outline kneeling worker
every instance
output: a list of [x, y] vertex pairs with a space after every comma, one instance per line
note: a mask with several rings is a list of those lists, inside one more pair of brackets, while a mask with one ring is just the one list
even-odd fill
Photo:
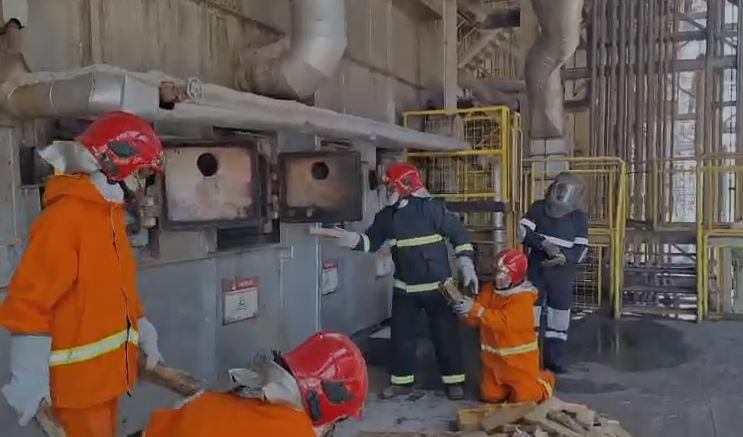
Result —
[[346, 335], [320, 331], [291, 352], [284, 354], [276, 354], [274, 359], [255, 362], [250, 368], [229, 371], [236, 386], [230, 393], [207, 391], [199, 392], [179, 408], [156, 411], [153, 415], [144, 437], [228, 437], [267, 436], [318, 437], [332, 429], [335, 423], [348, 417], [360, 417], [368, 390], [367, 366], [358, 347]]
[[480, 295], [474, 300], [468, 297], [453, 304], [454, 311], [473, 327], [480, 327], [482, 371], [481, 388], [481, 397], [486, 402], [517, 402], [540, 401], [551, 398], [555, 382], [553, 374], [547, 371], [541, 371], [539, 365], [539, 352], [532, 307], [538, 296], [537, 290], [526, 280], [527, 270], [527, 257], [518, 249], [506, 249], [496, 255], [494, 263], [494, 281], [483, 285]]

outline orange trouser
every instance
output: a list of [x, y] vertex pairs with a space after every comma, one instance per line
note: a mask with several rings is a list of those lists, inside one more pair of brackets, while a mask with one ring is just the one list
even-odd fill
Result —
[[112, 400], [89, 408], [80, 409], [60, 408], [54, 408], [53, 411], [56, 419], [63, 427], [67, 437], [115, 437], [116, 433], [118, 406], [118, 397]]
[[515, 403], [520, 402], [539, 402], [550, 398], [555, 385], [555, 380], [554, 375], [550, 372], [542, 371], [540, 377], [536, 378], [530, 377], [521, 378], [512, 380], [507, 383], [496, 381], [496, 375], [488, 369], [484, 369], [481, 384], [481, 396], [484, 401], [488, 402], [497, 403], [506, 401]]

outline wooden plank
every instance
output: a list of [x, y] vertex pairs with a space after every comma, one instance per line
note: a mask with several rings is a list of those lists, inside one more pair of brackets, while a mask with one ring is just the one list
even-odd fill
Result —
[[359, 437], [489, 437], [483, 432], [459, 432], [437, 431], [405, 431], [383, 430], [366, 430], [359, 433]]
[[549, 412], [556, 411], [560, 411], [561, 400], [555, 398], [551, 398], [524, 416], [523, 420], [528, 423], [537, 425], [548, 432], [557, 434], [562, 437], [583, 437], [583, 434], [574, 431], [562, 425], [551, 420], [547, 416]]
[[457, 287], [452, 278], [448, 278], [445, 282], [440, 283], [439, 290], [446, 299], [450, 302], [456, 302], [462, 300], [464, 296], [461, 292]]
[[458, 429], [461, 431], [476, 431], [480, 430], [480, 422], [487, 416], [498, 410], [511, 405], [505, 403], [503, 404], [486, 404], [480, 407], [459, 409], [457, 413]]
[[514, 423], [536, 408], [536, 403], [525, 403], [523, 404], [517, 404], [506, 407], [496, 411], [486, 416], [480, 423], [481, 427], [485, 432], [490, 433], [508, 424]]
[[66, 437], [66, 434], [62, 427], [57, 422], [50, 407], [43, 402], [34, 418], [37, 423], [46, 436], [51, 437]]

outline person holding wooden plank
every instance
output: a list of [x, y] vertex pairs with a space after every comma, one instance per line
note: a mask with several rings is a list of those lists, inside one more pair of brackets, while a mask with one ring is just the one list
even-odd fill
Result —
[[555, 381], [552, 372], [540, 370], [538, 340], [533, 316], [532, 307], [538, 296], [538, 292], [527, 280], [527, 258], [519, 249], [507, 249], [497, 254], [494, 261], [494, 280], [483, 285], [481, 292], [475, 299], [464, 295], [452, 304], [455, 313], [461, 317], [471, 326], [480, 328], [482, 370], [481, 387], [481, 397], [485, 402], [516, 402], [541, 401], [552, 397]]
[[367, 366], [361, 352], [348, 336], [339, 333], [322, 332], [315, 334], [295, 349], [285, 354], [276, 353], [273, 360], [258, 360], [248, 369], [235, 369], [229, 372], [236, 386], [228, 392], [200, 391], [177, 408], [155, 411], [143, 437], [224, 437], [269, 436], [314, 437], [321, 436], [337, 422], [350, 417], [360, 417], [368, 390]]
[[45, 207], [30, 231], [28, 246], [10, 283], [8, 296], [0, 306], [0, 325], [11, 332], [10, 363], [11, 379], [1, 390], [9, 404], [19, 413], [21, 425], [26, 425], [41, 407], [49, 406], [69, 437], [114, 437], [116, 428], [118, 398], [133, 387], [137, 379], [138, 352], [144, 352], [148, 368], [153, 368], [161, 360], [155, 327], [146, 318], [137, 293], [136, 265], [125, 230], [124, 207], [130, 179], [139, 171], [162, 171], [163, 150], [160, 140], [148, 121], [130, 113], [112, 112], [99, 117], [75, 141], [55, 142], [39, 152], [41, 157], [54, 167], [56, 175], [45, 185], [44, 199]]

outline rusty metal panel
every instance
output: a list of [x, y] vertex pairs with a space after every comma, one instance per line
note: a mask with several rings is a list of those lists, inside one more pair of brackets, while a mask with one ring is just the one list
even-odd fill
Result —
[[280, 214], [283, 221], [292, 222], [326, 222], [357, 221], [362, 219], [362, 188], [360, 155], [356, 152], [337, 152], [319, 152], [285, 153], [279, 156], [280, 173], [282, 177], [280, 207]]
[[245, 226], [257, 224], [260, 219], [260, 182], [258, 174], [258, 159], [254, 142], [238, 142], [181, 144], [177, 147], [166, 148], [165, 207], [165, 227], [192, 226], [215, 224], [223, 227], [230, 226]]

